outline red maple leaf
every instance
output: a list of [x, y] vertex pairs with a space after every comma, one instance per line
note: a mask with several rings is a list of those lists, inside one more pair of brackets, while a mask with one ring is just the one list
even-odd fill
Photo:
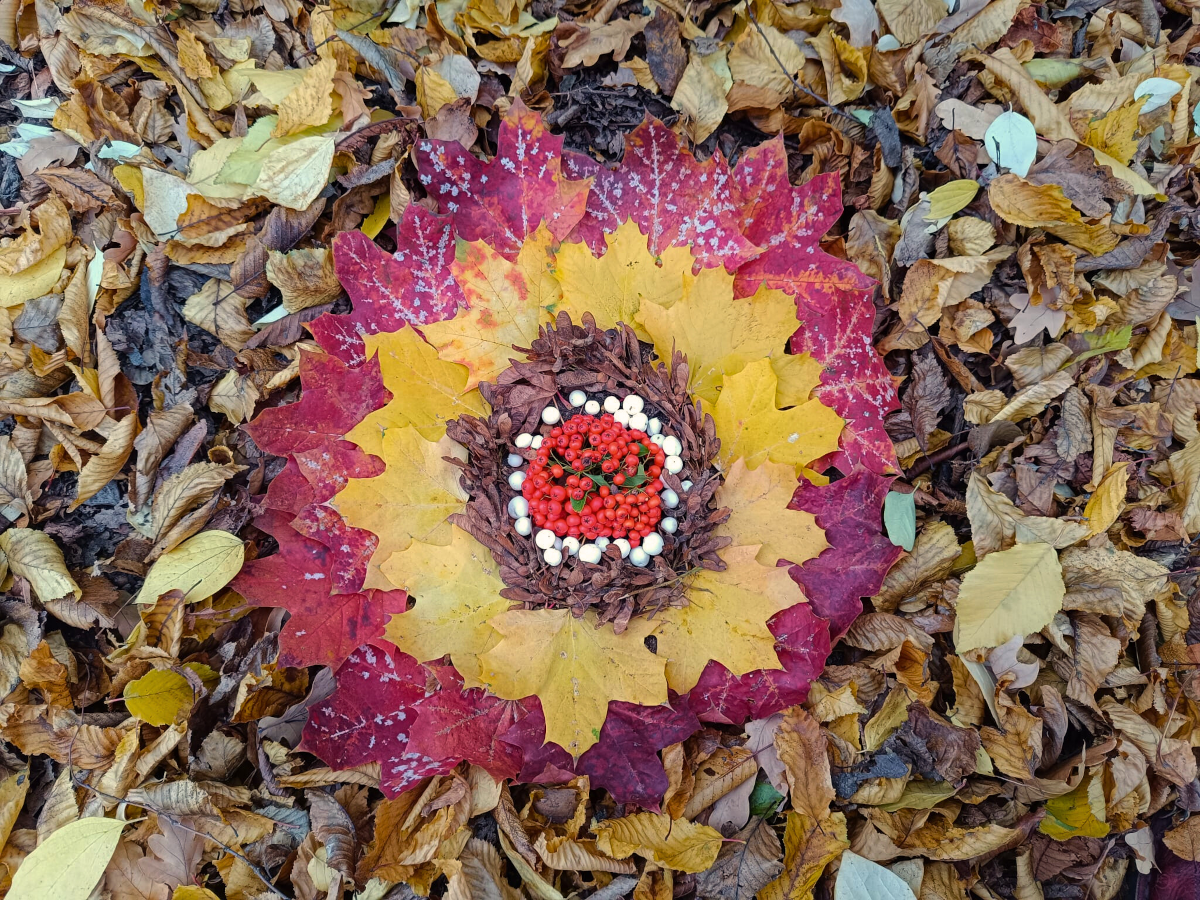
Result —
[[447, 773], [457, 764], [455, 760], [435, 759], [415, 751], [409, 746], [410, 734], [416, 719], [414, 706], [427, 695], [428, 670], [409, 655], [378, 645], [366, 645], [352, 652], [337, 672], [338, 687], [334, 694], [311, 709], [300, 748], [339, 768], [347, 768], [371, 762], [379, 762], [381, 766], [381, 791], [394, 797], [427, 776]]

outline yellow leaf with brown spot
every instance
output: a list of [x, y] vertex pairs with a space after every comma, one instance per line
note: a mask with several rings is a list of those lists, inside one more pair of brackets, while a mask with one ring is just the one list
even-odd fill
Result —
[[816, 557], [829, 545], [814, 516], [807, 512], [787, 508], [798, 486], [798, 480], [793, 467], [768, 461], [753, 470], [747, 468], [744, 460], [738, 459], [732, 464], [715, 496], [717, 506], [730, 508], [730, 518], [716, 530], [716, 535], [731, 537], [735, 546], [761, 545], [756, 559], [764, 565], [774, 566], [780, 559], [799, 564]]
[[816, 400], [810, 400], [784, 411], [775, 408], [778, 380], [768, 359], [761, 359], [747, 365], [740, 373], [723, 378], [723, 388], [715, 405], [705, 407], [713, 416], [721, 444], [718, 462], [726, 470], [740, 457], [751, 470], [767, 460], [799, 468], [837, 449], [839, 436], [844, 423], [836, 413]]
[[[607, 251], [597, 261], [585, 243], [564, 243], [557, 252], [554, 274], [562, 288], [562, 300], [558, 308], [568, 312], [576, 323], [581, 322], [584, 312], [591, 312], [600, 329], [609, 329], [620, 323], [630, 324], [643, 340], [649, 335], [638, 312], [660, 311], [670, 307], [683, 297], [685, 279], [689, 277], [694, 259], [686, 247], [667, 247], [659, 260], [648, 250], [646, 238], [631, 218], [607, 236]], [[670, 359], [670, 349], [662, 358]]]
[[619, 636], [606, 624], [597, 628], [595, 612], [576, 619], [567, 609], [505, 611], [489, 622], [503, 637], [499, 643], [480, 657], [481, 681], [499, 698], [515, 700], [537, 694], [546, 718], [546, 741], [558, 744], [577, 758], [597, 741], [611, 701], [618, 700], [650, 707], [667, 702], [667, 683], [664, 677], [665, 659], [646, 648], [643, 640], [654, 631], [656, 623], [645, 618], [634, 619]]
[[490, 552], [464, 531], [451, 525], [451, 539], [448, 547], [414, 541], [406, 550], [392, 553], [382, 564], [382, 573], [391, 584], [406, 591], [415, 602], [407, 611], [392, 617], [385, 630], [385, 636], [401, 650], [421, 661], [438, 659], [449, 652], [455, 667], [469, 684], [477, 682], [478, 656], [492, 647], [500, 637], [487, 621], [509, 609], [512, 603], [499, 595], [504, 586]]
[[354, 442], [368, 453], [383, 457], [383, 441], [389, 431], [399, 427], [412, 426], [426, 441], [437, 441], [444, 436], [447, 422], [462, 415], [486, 417], [489, 409], [478, 391], [466, 389], [468, 373], [464, 366], [440, 359], [435, 348], [421, 338], [413, 328], [405, 327], [395, 332], [365, 335], [367, 357], [377, 356], [384, 384], [394, 398], [386, 406], [368, 415], [346, 435], [346, 439]]
[[549, 248], [552, 239], [544, 226], [526, 239], [515, 263], [507, 260], [483, 242], [461, 244], [452, 268], [470, 306], [451, 319], [422, 326], [425, 336], [437, 349], [441, 359], [465, 365], [470, 372], [463, 391], [474, 389], [480, 381], [492, 381], [509, 366], [509, 360], [517, 356], [512, 347], [527, 347], [537, 338], [539, 325], [548, 323], [561, 297], [559, 283], [550, 272], [551, 260]]
[[655, 618], [658, 655], [666, 659], [666, 679], [673, 690], [683, 693], [695, 686], [709, 660], [717, 660], [737, 676], [759, 669], [781, 668], [774, 649], [775, 638], [766, 625], [767, 620], [779, 612], [806, 600], [799, 588], [787, 573], [787, 567], [764, 566], [756, 560], [759, 546], [742, 546], [721, 551], [727, 567], [723, 573], [701, 570], [687, 582], [688, 606], [664, 611]]
[[716, 860], [724, 839], [716, 829], [684, 819], [673, 819], [665, 813], [642, 812], [629, 816], [609, 819], [596, 823], [592, 829], [597, 834], [597, 846], [603, 852], [617, 859], [623, 859], [636, 854], [665, 867], [681, 872], [696, 873], [708, 870]]
[[467, 494], [459, 484], [459, 470], [443, 461], [443, 457], [467, 458], [465, 450], [450, 438], [442, 437], [437, 443], [424, 440], [414, 427], [393, 427], [384, 432], [378, 454], [386, 464], [385, 472], [373, 478], [352, 478], [331, 501], [350, 525], [367, 530], [378, 536], [379, 543], [369, 563], [364, 588], [390, 590], [394, 586], [379, 569], [394, 553], [406, 549], [414, 540], [444, 546], [452, 541], [452, 529], [446, 517], [464, 509]]

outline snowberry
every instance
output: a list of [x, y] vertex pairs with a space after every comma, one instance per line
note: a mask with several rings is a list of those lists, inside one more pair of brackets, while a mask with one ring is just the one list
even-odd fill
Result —
[[543, 550], [552, 549], [556, 540], [556, 536], [552, 530], [543, 528], [537, 534], [535, 538], [535, 543], [538, 548]]
[[640, 546], [631, 549], [629, 556], [629, 560], [635, 567], [644, 567], [649, 563], [650, 554]]
[[614, 422], [623, 426], [630, 426], [630, 414], [623, 409], [618, 409], [613, 415]]
[[611, 543], [610, 538], [603, 536], [596, 538], [595, 545], [602, 551]]
[[584, 405], [587, 401], [587, 395], [581, 390], [576, 390], [571, 392], [568, 399], [570, 403], [573, 407], [579, 407]]
[[649, 435], [656, 436], [660, 434], [662, 430], [662, 422], [657, 418], [650, 418], [646, 430]]
[[605, 411], [611, 414], [615, 414], [621, 407], [621, 401], [614, 396], [609, 396], [604, 399], [603, 407]]
[[678, 455], [667, 455], [665, 462], [665, 471], [671, 474], [676, 474], [682, 470], [683, 466], [683, 461]]
[[681, 455], [683, 449], [680, 440], [674, 436], [666, 436], [662, 445], [664, 452], [669, 456], [677, 456]]
[[528, 448], [532, 445], [534, 437], [531, 433], [519, 433], [514, 440], [514, 444], [517, 448], [522, 449]]
[[551, 406], [544, 409], [541, 414], [541, 419], [545, 424], [552, 425], [557, 424], [561, 419], [561, 414], [556, 407]]
[[676, 532], [678, 525], [677, 519], [673, 517], [665, 517], [659, 522], [659, 527], [661, 531], [668, 534], [672, 534]]
[[580, 561], [591, 564], [595, 564], [599, 563], [602, 557], [602, 550], [594, 543], [590, 543], [581, 547], [578, 553]]
[[650, 435], [649, 440], [655, 445], [661, 447], [665, 439], [665, 437], [661, 434], [654, 434]]
[[644, 413], [638, 412], [630, 416], [629, 428], [633, 430], [646, 432], [648, 424], [648, 419]]
[[644, 401], [639, 395], [631, 394], [624, 398], [622, 402], [622, 408], [632, 416], [642, 411], [644, 407]]
[[515, 491], [520, 491], [522, 488], [527, 474], [523, 471], [518, 470], [510, 474], [508, 478], [509, 486]]
[[617, 538], [612, 542], [619, 550], [623, 559], [629, 556], [631, 548], [630, 542], [623, 538]]
[[518, 454], [508, 454], [507, 461], [508, 465], [513, 467], [520, 466], [524, 463], [524, 458]]
[[689, 480], [686, 480], [681, 483], [682, 491], [686, 492], [690, 491], [693, 486], [693, 482]]
[[651, 556], [657, 556], [662, 552], [664, 545], [661, 535], [656, 532], [652, 532], [643, 539], [641, 547], [645, 552]]
[[600, 414], [601, 406], [599, 402], [595, 400], [588, 400], [583, 407], [586, 414], [594, 416]]
[[663, 506], [668, 509], [673, 509], [679, 504], [679, 498], [677, 493], [669, 488], [665, 488], [660, 495], [661, 501]]
[[562, 549], [568, 554], [573, 556], [578, 554], [580, 550], [580, 542], [577, 538], [570, 536], [562, 539]]
[[543, 557], [546, 563], [551, 566], [557, 566], [562, 562], [563, 556], [561, 550], [550, 548], [543, 551]]
[[532, 520], [528, 517], [522, 517], [515, 520], [514, 529], [519, 536], [528, 536], [532, 531]]
[[515, 519], [527, 516], [529, 512], [529, 504], [526, 498], [522, 496], [518, 496], [511, 498], [508, 504], [508, 511], [511, 517]]
[[539, 449], [542, 445], [544, 438], [542, 435], [535, 435], [530, 446], [532, 450], [533, 449]]

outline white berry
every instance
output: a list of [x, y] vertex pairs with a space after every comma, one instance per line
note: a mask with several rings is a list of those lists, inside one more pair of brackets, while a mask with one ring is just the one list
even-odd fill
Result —
[[665, 439], [663, 435], [661, 433], [650, 435], [650, 441], [657, 446], [661, 447]]
[[603, 536], [596, 538], [595, 544], [602, 552], [611, 542], [610, 538]]
[[538, 548], [544, 550], [550, 549], [554, 547], [556, 536], [552, 530], [542, 528], [537, 534], [535, 538], [535, 543]]
[[669, 488], [665, 488], [660, 494], [660, 498], [663, 506], [668, 509], [674, 509], [679, 504], [679, 498], [677, 493], [673, 490]]
[[582, 562], [590, 564], [595, 564], [599, 563], [602, 557], [602, 549], [592, 542], [581, 547], [578, 553], [578, 557]]
[[521, 536], [528, 536], [532, 530], [532, 520], [528, 517], [522, 517], [517, 519], [514, 525], [514, 528], [517, 534]]
[[658, 418], [650, 418], [648, 424], [647, 433], [651, 435], [659, 435], [662, 430], [662, 424]]
[[523, 471], [518, 470], [510, 474], [508, 478], [509, 486], [515, 491], [520, 491], [522, 488], [527, 474]]
[[612, 542], [619, 550], [623, 559], [629, 556], [631, 545], [625, 538], [617, 538]]
[[553, 545], [553, 549], [560, 550], [560, 552], [563, 548], [563, 539], [556, 537]]
[[633, 430], [645, 432], [648, 424], [648, 419], [644, 413], [638, 412], [630, 416], [629, 427]]
[[519, 433], [514, 440], [514, 444], [517, 448], [522, 449], [528, 448], [532, 445], [534, 437], [531, 433]]
[[667, 455], [665, 462], [665, 470], [670, 474], [676, 474], [682, 470], [683, 466], [683, 461], [679, 456], [673, 455]]
[[595, 400], [588, 400], [583, 407], [586, 414], [594, 416], [599, 414], [601, 407], [600, 403]]
[[563, 556], [560, 550], [554, 548], [550, 548], [543, 551], [543, 557], [546, 563], [550, 566], [557, 566], [562, 563]]
[[532, 444], [529, 446], [533, 449], [539, 449], [542, 445], [544, 438], [542, 435], [537, 435], [533, 437]]
[[587, 400], [586, 394], [581, 390], [576, 390], [571, 392], [568, 399], [572, 407], [579, 407], [584, 405]]
[[693, 486], [693, 482], [689, 480], [686, 480], [681, 483], [682, 491], [686, 492], [690, 491]]
[[578, 554], [581, 546], [579, 540], [571, 535], [562, 540], [563, 545], [562, 549], [569, 555], [573, 556]]
[[633, 394], [629, 394], [622, 402], [622, 408], [631, 415], [642, 412], [644, 406], [644, 401], [639, 395]]
[[527, 516], [529, 511], [529, 504], [525, 497], [521, 496], [517, 496], [510, 499], [508, 506], [508, 511], [511, 517], [515, 519]]
[[676, 532], [678, 525], [677, 519], [673, 517], [665, 517], [659, 522], [659, 527], [661, 531], [668, 534], [672, 534]]
[[679, 456], [682, 452], [682, 445], [679, 439], [674, 436], [666, 436], [662, 445], [664, 452], [669, 456]]
[[664, 544], [662, 537], [656, 532], [652, 532], [642, 539], [642, 547], [649, 556], [657, 556], [663, 551]]
[[628, 426], [630, 423], [630, 414], [622, 409], [618, 409], [613, 415], [614, 422], [623, 426]]
[[559, 411], [556, 407], [551, 406], [544, 409], [541, 414], [541, 419], [545, 424], [552, 425], [557, 424], [561, 419], [561, 415]]
[[520, 454], [508, 454], [507, 461], [508, 465], [514, 467], [523, 465], [524, 459]]
[[614, 396], [609, 396], [604, 399], [603, 407], [605, 411], [611, 414], [615, 414], [621, 407], [621, 401]]
[[644, 567], [649, 563], [650, 554], [640, 546], [632, 549], [629, 555], [629, 560], [635, 567]]

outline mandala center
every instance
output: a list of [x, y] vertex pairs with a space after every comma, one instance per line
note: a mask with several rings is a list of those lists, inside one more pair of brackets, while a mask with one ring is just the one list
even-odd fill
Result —
[[576, 557], [584, 563], [597, 564], [610, 542], [635, 566], [644, 566], [664, 549], [663, 534], [674, 534], [679, 522], [673, 515], [663, 515], [679, 506], [678, 494], [663, 484], [662, 473], [677, 474], [683, 469], [681, 441], [663, 432], [661, 420], [647, 416], [644, 401], [638, 394], [608, 395], [602, 401], [577, 390], [568, 397], [572, 407], [585, 409], [564, 421], [558, 406], [549, 406], [541, 413], [542, 433], [516, 434], [507, 463], [517, 468], [509, 475], [509, 487], [520, 494], [511, 498], [508, 507], [518, 536], [532, 536], [546, 563], [555, 566]]

